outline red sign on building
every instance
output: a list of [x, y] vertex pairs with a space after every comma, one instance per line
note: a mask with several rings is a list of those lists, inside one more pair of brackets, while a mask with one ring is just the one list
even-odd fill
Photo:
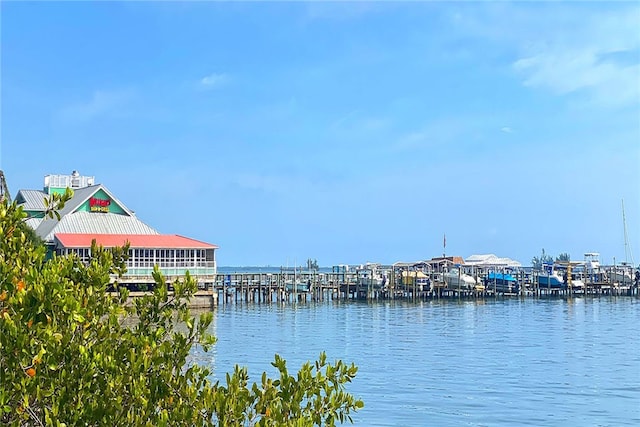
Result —
[[90, 211], [93, 212], [109, 212], [109, 208], [111, 201], [112, 200], [106, 199], [100, 199], [92, 197], [89, 199], [89, 203]]

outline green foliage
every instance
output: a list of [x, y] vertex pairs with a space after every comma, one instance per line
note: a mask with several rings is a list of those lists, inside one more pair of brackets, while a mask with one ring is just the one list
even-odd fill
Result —
[[58, 211], [64, 209], [65, 203], [71, 199], [73, 195], [73, 191], [69, 188], [66, 188], [64, 193], [54, 193], [43, 199], [45, 207], [45, 217], [49, 217], [51, 220], [55, 216], [58, 221], [61, 219], [60, 215]]
[[[206, 368], [188, 362], [193, 346], [199, 346], [207, 352], [216, 340], [206, 332], [212, 320], [212, 312], [202, 314], [196, 319], [190, 315], [188, 300], [198, 290], [195, 281], [189, 276], [172, 283], [173, 291], [169, 291], [166, 281], [158, 269], [154, 270], [155, 288], [148, 296], [129, 301], [126, 288], [112, 294], [106, 290], [124, 272], [127, 248], [105, 249], [92, 245], [92, 260], [86, 265], [76, 256], [54, 257], [46, 261], [44, 247], [29, 240], [21, 228], [25, 215], [16, 205], [3, 202], [0, 206], [0, 425], [188, 426], [209, 425], [240, 426], [296, 426], [329, 425], [351, 419], [351, 413], [362, 407], [362, 402], [345, 392], [345, 385], [354, 378], [357, 368], [339, 361], [329, 365], [323, 353], [315, 364], [306, 363], [295, 376], [288, 375], [285, 361], [276, 355], [274, 364], [281, 376], [273, 380], [262, 374], [261, 384], [249, 384], [246, 369], [237, 367], [233, 373], [227, 374], [225, 386], [210, 381], [211, 372]], [[50, 200], [51, 218], [70, 196]]]
[[570, 261], [570, 254], [566, 253], [562, 253], [556, 257], [556, 261], [559, 261], [566, 262]]
[[325, 353], [321, 353], [319, 359], [313, 364], [306, 362], [295, 376], [290, 375], [287, 369], [285, 360], [277, 355], [272, 365], [279, 370], [280, 378], [275, 380], [269, 378], [263, 372], [260, 386], [255, 383], [249, 388], [246, 368], [236, 367], [232, 375], [227, 374], [226, 387], [215, 384], [215, 414], [220, 425], [242, 425], [246, 424], [260, 426], [303, 426], [324, 425], [333, 426], [337, 422], [352, 421], [350, 413], [363, 407], [363, 403], [344, 391], [344, 384], [351, 381], [356, 375], [357, 369], [353, 364], [349, 366], [340, 361], [333, 365], [327, 363]]
[[541, 256], [539, 257], [534, 256], [532, 259], [531, 264], [532, 262], [532, 266], [535, 270], [539, 270], [542, 269], [542, 265], [545, 264], [549, 263], [553, 263], [553, 257], [549, 255], [546, 254], [544, 248], [542, 250]]
[[30, 241], [34, 246], [40, 246], [44, 245], [44, 241], [37, 235], [34, 229], [29, 226], [24, 222], [21, 222], [18, 226], [18, 231], [24, 233], [26, 240]]

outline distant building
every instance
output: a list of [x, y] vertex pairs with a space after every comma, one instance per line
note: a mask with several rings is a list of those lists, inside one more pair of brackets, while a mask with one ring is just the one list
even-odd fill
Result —
[[444, 256], [442, 257], [435, 257], [430, 260], [424, 262], [431, 266], [429, 267], [435, 272], [441, 272], [446, 271], [451, 266], [459, 266], [464, 264], [464, 259], [459, 256]]
[[[157, 264], [169, 280], [183, 276], [187, 270], [202, 286], [215, 281], [216, 267], [215, 251], [219, 246], [177, 235], [163, 235], [137, 218], [134, 213], [101, 184], [95, 184], [94, 177], [82, 176], [75, 170], [71, 175], [47, 175], [44, 180], [44, 190], [20, 190], [16, 197], [16, 201], [28, 215], [27, 223], [45, 243], [51, 252], [62, 254], [77, 253], [84, 262], [89, 260], [92, 240], [105, 248], [130, 244], [127, 272], [120, 282], [135, 285], [153, 284], [152, 272], [153, 266]], [[52, 194], [63, 193], [68, 187], [74, 191], [74, 195], [59, 212], [61, 219], [45, 217], [45, 208], [44, 200]]]
[[521, 263], [512, 259], [508, 258], [504, 258], [498, 257], [493, 254], [483, 254], [481, 255], [472, 255], [465, 260], [464, 263], [469, 266], [487, 267], [500, 268], [516, 268], [521, 267]]

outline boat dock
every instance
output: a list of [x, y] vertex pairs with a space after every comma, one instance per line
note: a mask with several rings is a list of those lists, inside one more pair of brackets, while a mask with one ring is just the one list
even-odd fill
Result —
[[608, 281], [587, 281], [575, 287], [570, 282], [566, 287], [554, 288], [537, 285], [536, 272], [526, 276], [523, 271], [517, 276], [521, 283], [526, 284], [513, 291], [500, 290], [489, 282], [484, 286], [468, 288], [448, 284], [442, 280], [442, 275], [435, 273], [428, 275], [422, 280], [417, 272], [391, 267], [384, 268], [386, 282], [375, 281], [369, 270], [362, 269], [346, 271], [321, 272], [315, 271], [283, 271], [274, 273], [252, 272], [216, 273], [213, 283], [199, 284], [199, 290], [196, 296], [197, 306], [215, 306], [221, 304], [259, 303], [282, 303], [341, 300], [426, 300], [449, 299], [477, 299], [515, 297], [525, 298], [532, 297], [609, 296], [639, 296], [638, 285], [633, 283], [612, 283]]

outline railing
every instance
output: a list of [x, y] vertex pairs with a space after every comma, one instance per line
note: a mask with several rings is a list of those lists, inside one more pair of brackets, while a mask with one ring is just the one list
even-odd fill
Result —
[[[191, 266], [187, 267], [159, 267], [162, 274], [166, 276], [184, 276], [187, 270], [192, 276], [207, 275], [212, 275], [216, 274], [215, 263], [213, 266], [201, 267], [195, 267]], [[153, 272], [153, 267], [128, 267], [124, 277], [131, 276], [151, 276]]]

